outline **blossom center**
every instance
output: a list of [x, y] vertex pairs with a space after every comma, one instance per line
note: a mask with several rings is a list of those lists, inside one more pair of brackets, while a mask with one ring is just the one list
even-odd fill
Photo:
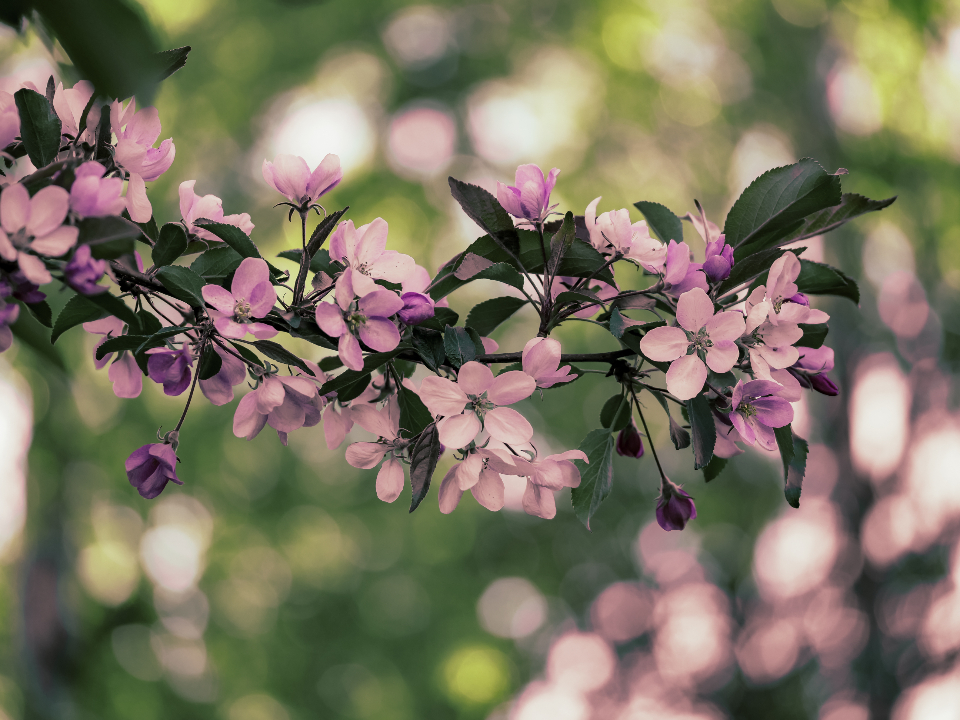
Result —
[[688, 337], [690, 344], [688, 348], [688, 352], [699, 354], [705, 353], [713, 344], [705, 328], [701, 328], [696, 334], [688, 333]]
[[251, 316], [251, 304], [243, 298], [241, 298], [235, 303], [234, 316], [236, 321], [242, 323], [250, 322]]
[[744, 417], [747, 418], [751, 417], [757, 414], [755, 406], [749, 403], [741, 402], [735, 410]]
[[345, 314], [344, 320], [349, 330], [352, 334], [356, 334], [363, 325], [365, 325], [367, 318], [361, 313], [355, 311]]
[[479, 418], [483, 421], [485, 414], [496, 407], [496, 405], [486, 398], [486, 393], [484, 393], [479, 396], [467, 396], [470, 400], [468, 407], [472, 409]]
[[26, 228], [22, 228], [15, 233], [9, 236], [10, 241], [16, 248], [21, 249], [28, 247], [31, 239], [31, 236], [27, 234]]

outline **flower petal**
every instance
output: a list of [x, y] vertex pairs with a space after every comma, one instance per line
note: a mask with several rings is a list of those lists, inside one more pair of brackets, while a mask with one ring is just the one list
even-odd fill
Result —
[[363, 369], [364, 363], [362, 352], [358, 340], [351, 334], [347, 332], [340, 336], [338, 347], [338, 353], [340, 358], [349, 369], [358, 371]]
[[499, 406], [509, 405], [529, 397], [536, 389], [536, 380], [523, 371], [509, 371], [499, 375], [494, 379], [488, 390], [488, 398], [495, 404]]
[[740, 337], [745, 332], [745, 322], [744, 317], [740, 312], [734, 311], [725, 311], [717, 314], [707, 321], [706, 326], [706, 330], [711, 340], [715, 342], [729, 340], [734, 340]]
[[458, 415], [463, 412], [464, 408], [468, 401], [467, 396], [458, 384], [445, 378], [429, 375], [422, 382], [419, 393], [421, 399], [433, 416], [449, 416]]
[[556, 504], [553, 491], [549, 489], [528, 481], [526, 487], [522, 500], [523, 509], [527, 514], [545, 519], [553, 519], [556, 515]]
[[459, 370], [457, 383], [462, 391], [468, 395], [478, 396], [490, 389], [495, 380], [492, 372], [488, 366], [478, 362], [471, 361], [464, 364]]
[[231, 286], [231, 294], [238, 300], [242, 298], [249, 302], [252, 296], [254, 288], [262, 283], [270, 284], [270, 277], [268, 265], [262, 258], [245, 258], [236, 271]]
[[709, 368], [717, 373], [725, 373], [732, 369], [739, 358], [739, 350], [736, 344], [731, 340], [715, 341], [712, 346], [708, 349], [706, 357], [706, 363]]
[[460, 489], [456, 480], [456, 472], [457, 468], [453, 467], [446, 474], [441, 484], [438, 495], [440, 513], [446, 514], [450, 514], [457, 506], [462, 496], [463, 491]]
[[529, 442], [533, 436], [533, 429], [529, 422], [517, 411], [507, 407], [498, 407], [485, 414], [484, 427], [493, 439], [503, 443], [517, 444]]
[[369, 317], [359, 330], [360, 339], [369, 347], [378, 352], [387, 352], [396, 348], [400, 341], [399, 331], [393, 322], [382, 317]]
[[714, 316], [714, 308], [713, 303], [704, 291], [700, 288], [694, 288], [682, 294], [678, 300], [676, 317], [680, 326], [691, 332], [697, 332]]
[[402, 491], [404, 486], [404, 474], [402, 465], [396, 458], [392, 457], [385, 460], [377, 476], [376, 487], [377, 497], [384, 502], [392, 503], [398, 498]]
[[503, 481], [500, 475], [496, 471], [489, 469], [484, 469], [480, 474], [479, 482], [471, 488], [471, 491], [477, 501], [484, 507], [492, 511], [499, 511], [504, 505], [504, 500], [505, 490]]
[[368, 442], [357, 442], [350, 445], [347, 449], [345, 455], [346, 461], [352, 466], [359, 469], [370, 469], [374, 467], [381, 461], [390, 447], [382, 443]]
[[667, 389], [676, 397], [681, 400], [687, 400], [699, 395], [707, 378], [707, 368], [703, 361], [696, 355], [686, 355], [672, 363], [666, 375], [666, 381]]
[[651, 360], [661, 362], [673, 361], [685, 354], [690, 344], [686, 334], [683, 330], [677, 327], [659, 327], [649, 331], [640, 341], [640, 348], [642, 353]]
[[364, 316], [369, 317], [389, 317], [397, 313], [403, 308], [404, 304], [403, 300], [394, 292], [387, 290], [378, 290], [365, 295], [358, 303], [359, 309]]
[[315, 316], [317, 324], [323, 332], [332, 337], [339, 337], [347, 333], [347, 327], [343, 319], [341, 310], [335, 304], [323, 302], [318, 304], [315, 311]]
[[217, 285], [209, 284], [203, 286], [202, 291], [202, 295], [206, 303], [210, 305], [226, 315], [232, 317], [234, 313], [236, 302], [233, 295], [225, 289]]
[[77, 242], [79, 231], [78, 227], [68, 226], [59, 226], [49, 233], [42, 237], [35, 239], [30, 246], [36, 253], [52, 257], [60, 257], [70, 250]]
[[448, 448], [459, 449], [469, 444], [481, 430], [481, 423], [473, 412], [454, 415], [445, 418], [438, 423], [439, 438], [441, 443]]
[[525, 344], [522, 353], [522, 367], [524, 372], [536, 379], [542, 376], [556, 371], [559, 365], [561, 357], [561, 344], [554, 339], [537, 337], [532, 339]]
[[30, 195], [26, 188], [20, 183], [16, 183], [5, 188], [0, 195], [0, 224], [5, 232], [12, 234], [25, 227], [30, 213]]
[[26, 227], [29, 234], [39, 238], [50, 233], [63, 224], [69, 209], [69, 192], [58, 185], [50, 185], [41, 189], [31, 198], [29, 216], [27, 220]]

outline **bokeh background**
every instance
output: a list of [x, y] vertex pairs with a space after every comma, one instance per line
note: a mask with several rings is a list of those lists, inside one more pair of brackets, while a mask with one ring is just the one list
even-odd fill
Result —
[[[751, 449], [706, 486], [686, 453], [674, 452], [654, 405], [652, 431], [670, 475], [696, 497], [700, 517], [682, 533], [663, 533], [653, 519], [658, 485], [652, 459], [616, 459], [614, 491], [586, 531], [562, 496], [555, 521], [527, 517], [512, 487], [506, 510], [489, 514], [467, 495], [453, 516], [438, 513], [434, 492], [415, 514], [375, 499], [373, 471], [355, 471], [323, 443], [321, 427], [295, 432], [286, 450], [269, 431], [250, 443], [231, 436], [232, 408], [197, 403], [182, 434], [180, 478], [155, 501], [143, 501], [125, 481], [126, 454], [176, 422], [181, 405], [149, 382], [139, 400], [120, 401], [92, 364], [92, 340], [77, 328], [60, 341], [68, 375], [19, 346], [0, 358], [0, 718], [221, 718], [225, 720], [297, 720], [309, 718], [586, 720], [590, 718], [932, 720], [960, 718], [960, 424], [956, 374], [960, 364], [960, 5], [949, 0], [607, 0], [502, 0], [498, 2], [411, 4], [396, 0], [141, 0], [163, 46], [193, 45], [189, 61], [156, 95], [164, 134], [176, 140], [177, 161], [151, 191], [158, 220], [178, 220], [178, 183], [197, 178], [197, 192], [222, 196], [226, 213], [251, 212], [256, 242], [273, 254], [300, 241], [258, 172], [263, 158], [290, 151], [316, 163], [329, 151], [340, 155], [346, 175], [326, 207], [348, 206], [357, 225], [381, 215], [390, 222], [390, 244], [433, 270], [480, 234], [448, 196], [447, 174], [490, 187], [524, 161], [562, 169], [554, 199], [578, 214], [598, 194], [605, 210], [653, 199], [685, 214], [697, 197], [718, 224], [747, 182], [763, 171], [812, 155], [829, 170], [848, 167], [843, 190], [899, 199], [892, 207], [809, 244], [806, 256], [835, 263], [861, 283], [862, 305], [825, 298], [842, 394], [800, 403], [796, 427], [812, 444], [800, 510], [784, 503], [779, 459]], [[525, 402], [542, 450], [577, 447], [612, 390], [596, 375]], [[74, 80], [30, 27], [0, 34], [1, 74], [42, 84], [51, 73]], [[579, 324], [559, 335], [568, 351], [597, 350], [615, 342], [594, 326]], [[536, 328], [523, 314], [494, 334], [504, 350], [517, 350]], [[500, 288], [476, 283], [450, 299], [461, 312]], [[702, 255], [703, 245], [687, 227], [687, 241]]]

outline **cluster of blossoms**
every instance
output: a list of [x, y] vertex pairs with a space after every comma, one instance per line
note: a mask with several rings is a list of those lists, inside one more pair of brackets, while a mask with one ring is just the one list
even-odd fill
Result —
[[[789, 427], [804, 389], [836, 396], [832, 351], [823, 345], [829, 316], [810, 305], [809, 294], [853, 295], [856, 285], [838, 270], [802, 259], [782, 246], [836, 227], [823, 218], [854, 216], [886, 205], [840, 193], [839, 179], [808, 160], [764, 174], [734, 204], [723, 232], [700, 209], [681, 218], [656, 203], [635, 203], [644, 219], [633, 223], [627, 208], [598, 213], [599, 197], [581, 215], [559, 214], [549, 200], [560, 171], [520, 166], [513, 186], [498, 182], [496, 195], [450, 178], [452, 195], [486, 234], [431, 275], [411, 257], [387, 248], [388, 223], [380, 218], [360, 227], [318, 204], [343, 178], [338, 157], [330, 154], [313, 170], [303, 158], [284, 154], [263, 163], [262, 176], [302, 228], [302, 246], [279, 254], [297, 269], [283, 271], [264, 258], [251, 238], [255, 227], [248, 213], [225, 214], [220, 198], [196, 195], [194, 179], [180, 183], [180, 219], [159, 225], [145, 187], [169, 170], [176, 154], [172, 139], [162, 140], [158, 111], [128, 103], [97, 104], [87, 82], [67, 90], [51, 81], [45, 94], [30, 86], [0, 100], [0, 140], [6, 172], [0, 195], [0, 352], [10, 347], [24, 312], [52, 328], [51, 340], [78, 324], [97, 338], [94, 363], [107, 371], [117, 397], [138, 397], [145, 376], [171, 396], [188, 396], [175, 430], [131, 453], [125, 465], [129, 481], [146, 498], [156, 497], [170, 481], [179, 484], [177, 452], [195, 389], [217, 407], [232, 403], [240, 386], [251, 388], [235, 404], [233, 432], [249, 441], [269, 425], [285, 446], [290, 432], [321, 425], [327, 446], [339, 448], [356, 425], [374, 438], [348, 444], [345, 460], [358, 469], [376, 468], [376, 496], [393, 503], [409, 481], [414, 510], [427, 494], [439, 462], [448, 467], [437, 492], [441, 513], [453, 513], [465, 490], [490, 511], [504, 507], [505, 475], [524, 479], [523, 509], [545, 519], [556, 515], [555, 492], [571, 487], [574, 509], [586, 524], [612, 486], [612, 453], [639, 460], [647, 437], [661, 480], [656, 517], [664, 530], [681, 529], [697, 514], [692, 497], [665, 476], [650, 438], [642, 398], [654, 398], [665, 411], [676, 448], [691, 446], [708, 482], [747, 445], [783, 453], [787, 499], [797, 504], [806, 443]], [[617, 386], [594, 429], [578, 448], [543, 456], [534, 443], [534, 429], [515, 405], [589, 375]], [[589, 319], [612, 347], [606, 352], [566, 355], [552, 333], [566, 321]], [[526, 304], [539, 316], [539, 331], [521, 350], [503, 352], [487, 335]], [[463, 326], [445, 296], [480, 277], [512, 286], [509, 293], [476, 306]], [[42, 287], [56, 280], [73, 293], [55, 321]], [[301, 358], [273, 340], [285, 334], [318, 347], [315, 359]], [[703, 263], [683, 238], [683, 219], [703, 241]], [[308, 234], [308, 220], [315, 211], [320, 220]], [[819, 207], [806, 187], [818, 187]], [[776, 191], [778, 203], [761, 202]]]

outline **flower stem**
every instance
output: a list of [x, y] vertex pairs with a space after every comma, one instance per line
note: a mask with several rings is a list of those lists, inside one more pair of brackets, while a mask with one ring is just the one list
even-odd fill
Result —
[[179, 432], [180, 429], [184, 421], [192, 401], [199, 378], [200, 372], [200, 365], [202, 361], [203, 352], [207, 346], [207, 341], [205, 340], [202, 344], [198, 356], [198, 363], [191, 386], [190, 392], [185, 406], [181, 416], [173, 432]]
[[666, 477], [658, 457], [653, 440], [651, 436], [640, 406], [636, 393], [631, 389], [631, 394], [646, 435], [659, 472], [661, 477], [661, 489], [663, 488]]

